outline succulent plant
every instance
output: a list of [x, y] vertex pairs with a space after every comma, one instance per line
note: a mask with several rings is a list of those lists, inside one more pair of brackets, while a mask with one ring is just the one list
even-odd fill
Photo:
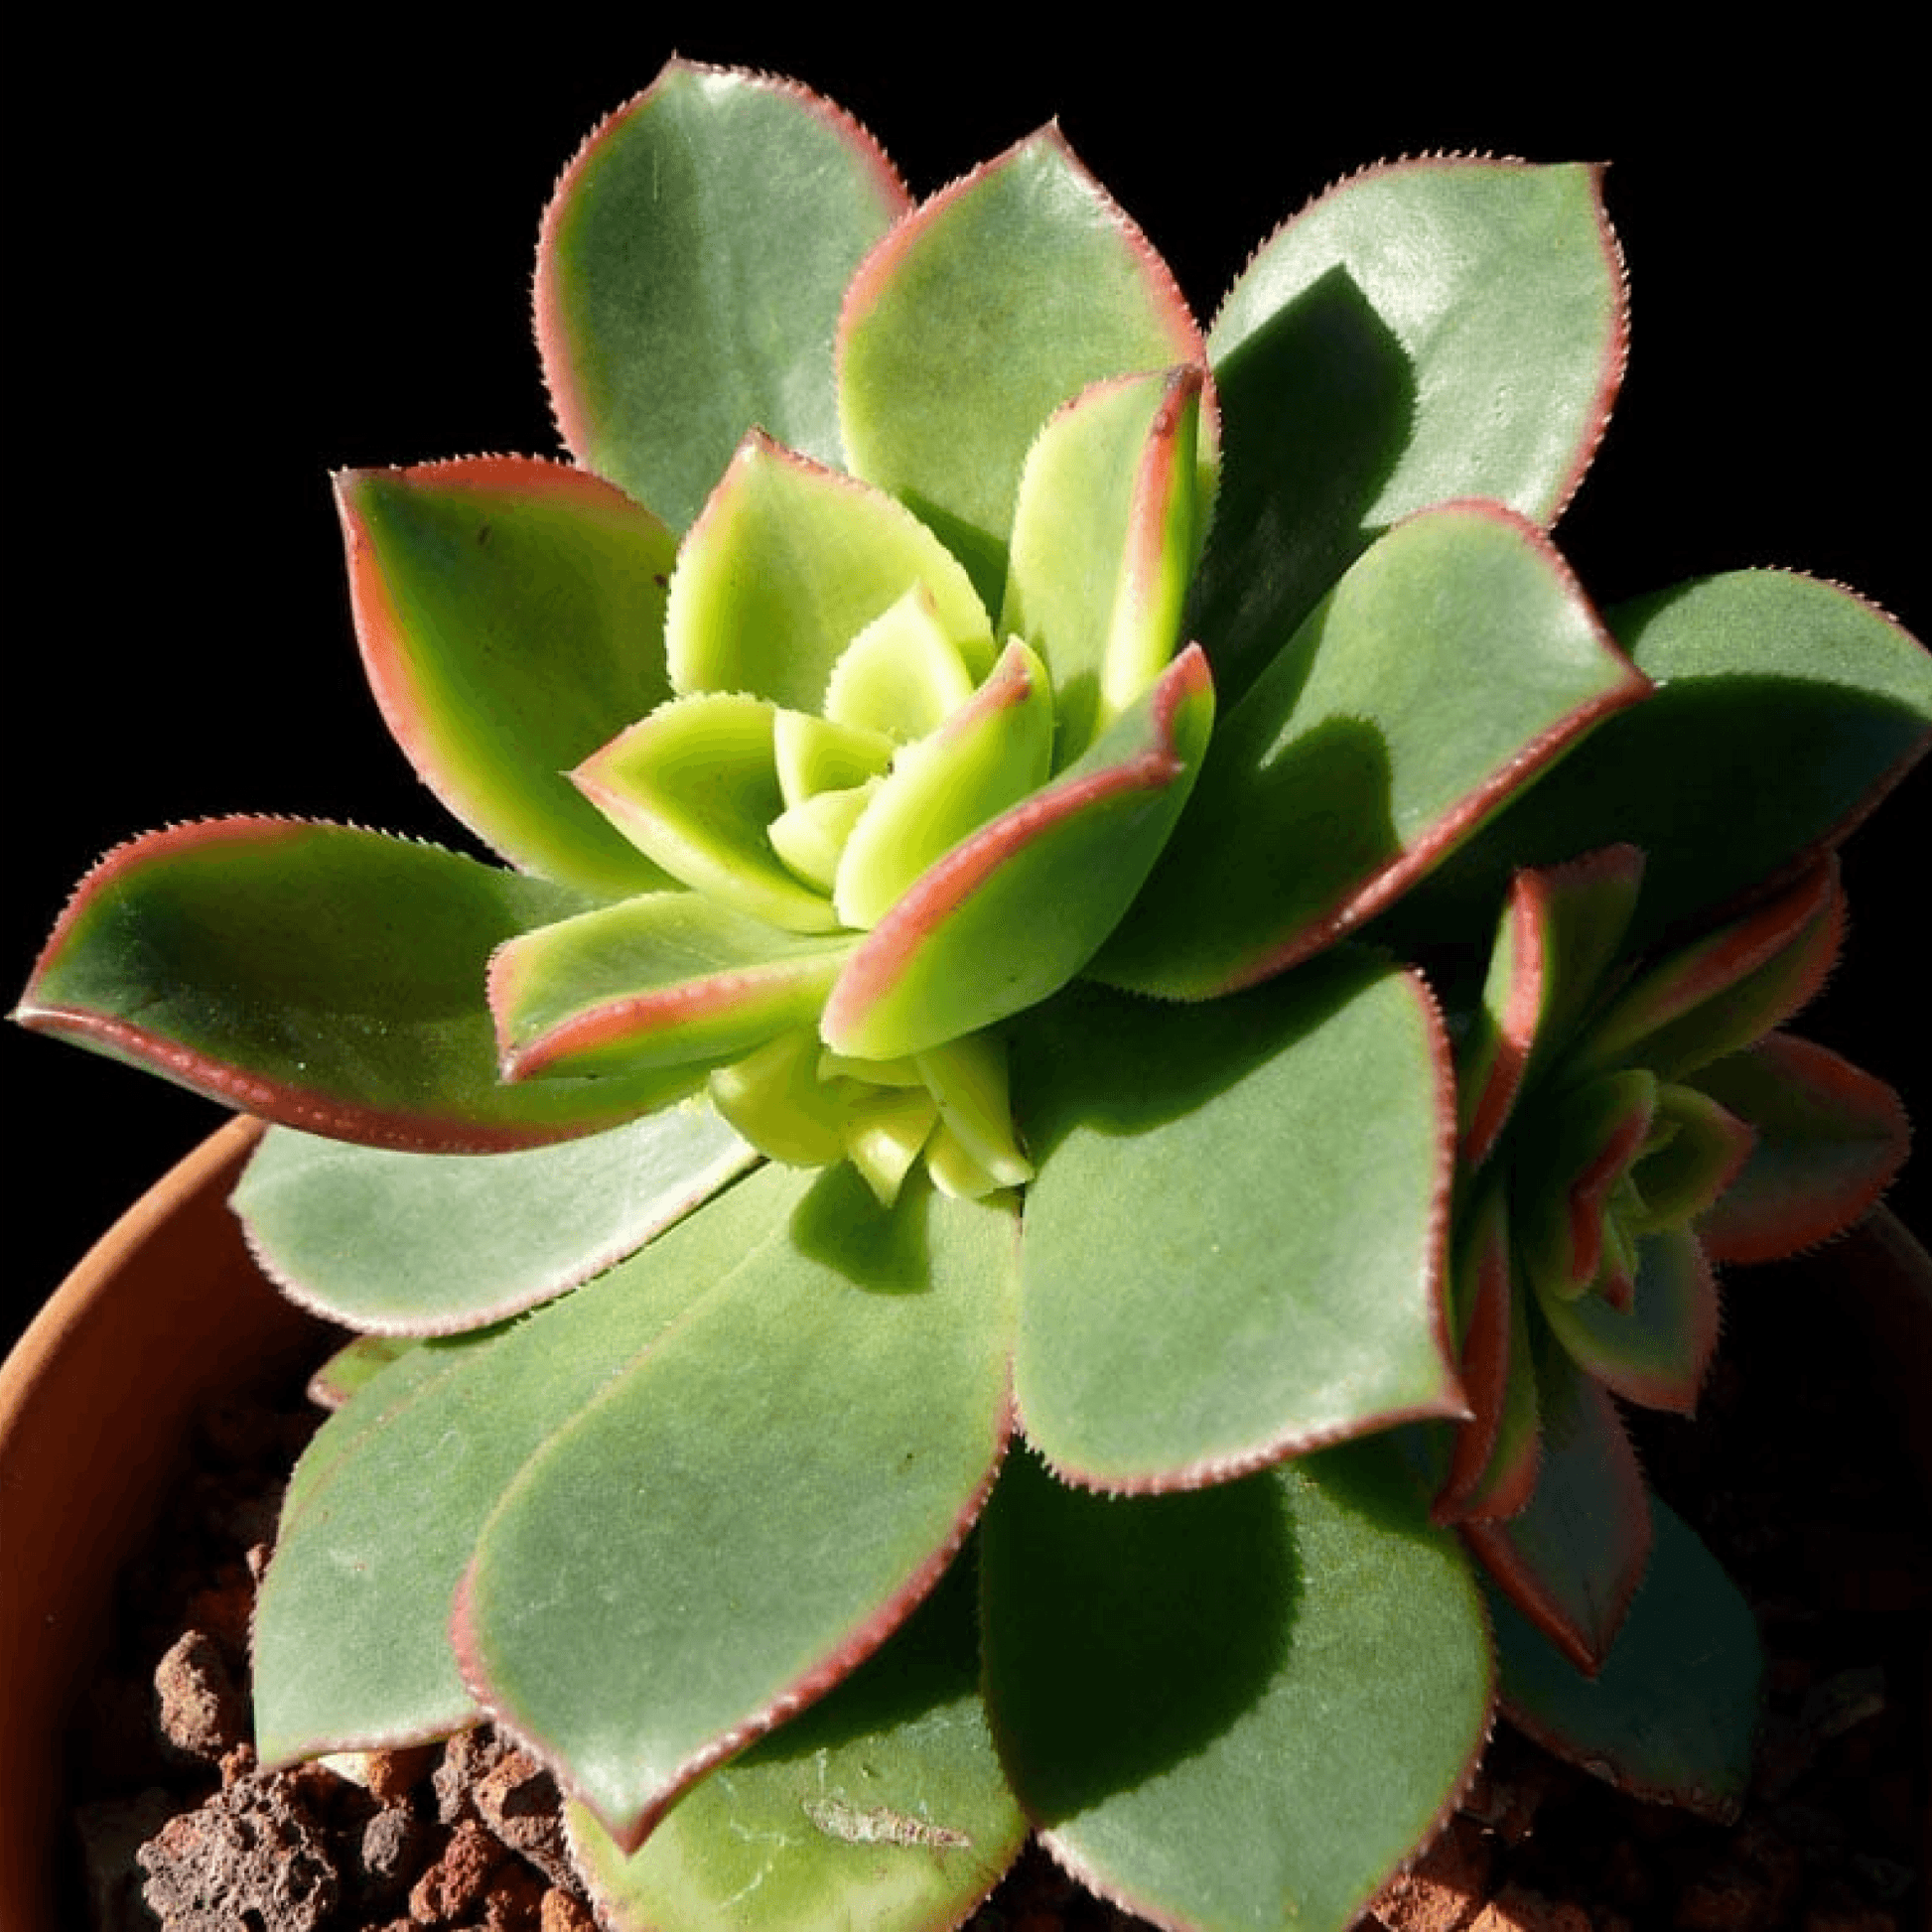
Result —
[[[1456, 1277], [1463, 1384], [1475, 1417], [1455, 1433], [1436, 1515], [1455, 1521], [1508, 1599], [1496, 1609], [1505, 1660], [1516, 1659], [1518, 1717], [1563, 1730], [1563, 1699], [1604, 1669], [1640, 1586], [1672, 1606], [1671, 1640], [1703, 1676], [1694, 1703], [1706, 1713], [1731, 1703], [1730, 1743], [1747, 1743], [1757, 1692], [1751, 1631], [1699, 1545], [1653, 1503], [1613, 1400], [1691, 1415], [1719, 1337], [1718, 1264], [1777, 1260], [1844, 1230], [1874, 1202], [1904, 1160], [1909, 1128], [1895, 1094], [1834, 1053], [1777, 1030], [1818, 991], [1839, 950], [1845, 920], [1835, 858], [1823, 857], [1778, 893], [1661, 957], [1632, 963], [1622, 953], [1646, 867], [1642, 853], [1621, 844], [1561, 867], [1517, 874], [1482, 994], [1458, 1050], [1459, 1140]], [[1625, 1783], [1704, 1804], [1742, 1782], [1748, 1763], [1661, 1764], [1633, 1731], [1614, 1762]], [[1531, 1628], [1574, 1668], [1553, 1670]], [[1693, 1638], [1689, 1604], [1710, 1618], [1703, 1641]]]
[[[957, 1922], [1035, 1831], [1093, 1886], [1171, 1924], [1343, 1924], [1445, 1815], [1477, 1758], [1501, 1688], [1564, 1745], [1653, 1789], [1723, 1807], [1750, 1722], [1748, 1615], [1690, 1531], [1666, 1515], [1634, 1608], [1636, 1507], [1542, 1567], [1508, 1562], [1552, 1487], [1527, 1480], [1528, 1398], [1578, 1322], [1607, 1327], [1653, 1253], [1709, 1308], [1696, 1248], [1735, 1255], [1757, 1161], [1788, 1147], [1787, 1111], [1842, 1087], [1763, 1035], [1815, 981], [1837, 927], [1827, 850], [1932, 742], [1932, 664], [1896, 625], [1844, 591], [1779, 572], [1735, 573], [1599, 616], [1547, 535], [1587, 467], [1623, 371], [1624, 287], [1594, 169], [1443, 158], [1377, 167], [1329, 189], [1262, 245], [1205, 331], [1149, 243], [1048, 128], [915, 206], [869, 134], [795, 84], [676, 63], [585, 142], [545, 214], [536, 289], [538, 345], [571, 460], [472, 458], [339, 480], [358, 642], [386, 722], [432, 790], [506, 866], [350, 828], [253, 817], [180, 825], [120, 847], [83, 880], [36, 968], [19, 1016], [273, 1121], [235, 1198], [263, 1266], [296, 1298], [363, 1331], [323, 1378], [336, 1410], [294, 1475], [256, 1628], [258, 1731], [268, 1758], [432, 1737], [491, 1715], [556, 1767], [582, 1862], [612, 1923]], [[1880, 1191], [1903, 1148], [1874, 1082], [1863, 1105], [1792, 1122], [1857, 1168], [1789, 1237], [1814, 1239]], [[1673, 1617], [1734, 1637], [1739, 1669], [1688, 1759], [1629, 1765], [1622, 1732], [1678, 1742]], [[1529, 1574], [1616, 1578], [1590, 1620], [1541, 1618], [1610, 1698], [1481, 1592], [1470, 1546], [1534, 1613]], [[1550, 1205], [1583, 1194], [1625, 1271], [1549, 1272]], [[1490, 998], [1449, 993], [1509, 899]], [[1536, 1297], [1499, 1291], [1505, 1211]], [[1625, 1157], [1607, 1193], [1578, 1181], [1605, 1146]]]

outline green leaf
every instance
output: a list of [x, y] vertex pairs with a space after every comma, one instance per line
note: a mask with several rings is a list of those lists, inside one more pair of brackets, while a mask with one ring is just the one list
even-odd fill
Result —
[[1586, 1294], [1569, 1301], [1547, 1295], [1539, 1302], [1543, 1314], [1568, 1353], [1587, 1373], [1626, 1401], [1693, 1415], [1719, 1334], [1720, 1312], [1718, 1286], [1709, 1261], [1696, 1236], [1684, 1228], [1666, 1228], [1639, 1238], [1631, 1304], [1619, 1310], [1600, 1294]]
[[741, 692], [697, 692], [668, 702], [607, 744], [573, 772], [573, 780], [605, 816], [656, 862], [670, 879], [771, 926], [798, 932], [826, 932], [837, 924], [826, 896], [801, 882], [773, 849], [766, 830], [784, 808], [775, 761], [775, 708], [768, 702]]
[[1264, 243], [1229, 295], [1209, 338], [1226, 426], [1225, 484], [1195, 606], [1195, 622], [1232, 697], [1245, 690], [1324, 593], [1381, 531], [1423, 507], [1470, 495], [1498, 499], [1547, 529], [1576, 487], [1601, 434], [1623, 366], [1626, 321], [1620, 261], [1600, 204], [1600, 168], [1440, 158], [1374, 168], [1331, 189]]
[[1492, 1182], [1460, 1216], [1456, 1290], [1461, 1345], [1458, 1367], [1473, 1417], [1452, 1431], [1444, 1461], [1443, 1483], [1431, 1511], [1436, 1522], [1511, 1516], [1524, 1508], [1534, 1488], [1541, 1449], [1538, 1397], [1525, 1294], [1512, 1266], [1506, 1185]]
[[1051, 412], [1094, 380], [1204, 360], [1202, 339], [1166, 265], [1050, 127], [1025, 140], [922, 205], [870, 256], [854, 280], [841, 319], [838, 351], [841, 420], [853, 472], [906, 501], [964, 562], [989, 610], [999, 608], [1016, 497], [1027, 453]]
[[1186, 801], [1211, 728], [1213, 696], [1202, 654], [1191, 646], [1077, 763], [962, 842], [924, 873], [854, 949], [825, 1007], [822, 1036], [840, 1054], [888, 1059], [924, 1050], [996, 1023], [1051, 995], [1082, 970], [1135, 897]]
[[449, 1629], [454, 1593], [488, 1515], [531, 1452], [571, 1423], [623, 1366], [648, 1352], [716, 1287], [803, 1190], [798, 1176], [765, 1170], [674, 1227], [631, 1260], [504, 1328], [464, 1338], [422, 1342], [326, 1422], [295, 1470], [253, 1627], [257, 1736], [263, 1756], [273, 1762], [322, 1751], [439, 1735], [474, 1721], [475, 1705], [457, 1667]]
[[1472, 1170], [1487, 1160], [1526, 1084], [1532, 1061], [1546, 1068], [1555, 1060], [1608, 972], [1635, 903], [1644, 860], [1631, 846], [1613, 846], [1563, 867], [1521, 871], [1512, 881], [1479, 1005], [1456, 1050], [1462, 1162]]
[[39, 963], [16, 1016], [25, 1024], [128, 1060], [270, 1121], [366, 1143], [425, 1151], [493, 1152], [587, 1133], [644, 1113], [690, 1086], [683, 1071], [511, 1086], [500, 1083], [483, 980], [490, 953], [511, 936], [583, 909], [584, 896], [435, 848], [345, 827], [237, 817], [175, 827], [119, 846], [79, 885]]
[[1010, 1212], [947, 1200], [914, 1181], [884, 1211], [847, 1166], [805, 1182], [779, 1169], [750, 1176], [725, 1202], [756, 1189], [776, 1207], [695, 1308], [532, 1459], [489, 1520], [463, 1587], [456, 1632], [468, 1679], [547, 1757], [621, 1846], [632, 1851], [691, 1781], [856, 1668], [930, 1588], [979, 1509], [1006, 1442], [1015, 1227]]
[[1877, 1201], [1905, 1160], [1911, 1133], [1904, 1107], [1891, 1087], [1816, 1043], [1774, 1033], [1745, 1049], [1700, 1070], [1692, 1084], [1748, 1125], [1757, 1136], [1749, 1159], [1716, 1207], [1698, 1223], [1698, 1231], [1714, 1260], [1743, 1262], [1777, 1259], [1818, 1243], [1850, 1226]]
[[1765, 1661], [1749, 1606], [1696, 1535], [1664, 1503], [1653, 1501], [1655, 1539], [1650, 1564], [1617, 1639], [1596, 1676], [1585, 1677], [1541, 1636], [1500, 1592], [1489, 1591], [1489, 1604], [1499, 1654], [1504, 1715], [1544, 1745], [1643, 1799], [1676, 1804], [1727, 1824], [1738, 1815], [1748, 1784]]
[[568, 1828], [595, 1894], [616, 1929], [729, 1924], [737, 1932], [791, 1932], [791, 1928], [842, 1925], [891, 1932], [959, 1923], [1017, 1857], [1029, 1829], [1000, 1767], [979, 1697], [972, 1563], [961, 1560], [900, 1630], [821, 1701], [705, 1778], [673, 1809], [638, 1853], [627, 1859], [582, 1804], [568, 1806]]
[[870, 795], [851, 832], [837, 868], [834, 898], [840, 921], [849, 928], [871, 929], [930, 865], [993, 818], [1013, 807], [1043, 783], [1051, 769], [1054, 688], [1038, 657], [1016, 637], [986, 682], [930, 735], [905, 748]]
[[694, 893], [663, 893], [618, 902], [536, 930], [503, 945], [490, 962], [489, 992], [508, 1078], [613, 1072], [639, 1067], [708, 1069], [785, 1030], [813, 1023], [850, 945], [849, 936], [797, 937]]
[[1094, 968], [1111, 983], [1168, 997], [1208, 998], [1284, 970], [1385, 906], [1600, 718], [1642, 697], [1647, 687], [1615, 649], [1561, 559], [1529, 524], [1495, 504], [1457, 503], [1419, 514], [1388, 533], [1358, 560], [1239, 704], [1219, 722], [1192, 803], [1142, 896]]
[[[432, 1733], [460, 1722], [467, 1708], [448, 1658], [444, 1629], [454, 1580], [484, 1512], [536, 1439], [568, 1418], [630, 1356], [730, 1267], [770, 1218], [771, 1197], [789, 1202], [805, 1183], [790, 1176], [737, 1192], [666, 1238], [662, 1247], [501, 1334], [421, 1346], [328, 1424], [298, 1474], [258, 1631], [264, 1748], [279, 1757], [340, 1744]], [[304, 1668], [302, 1661], [327, 1629], [332, 1668]], [[423, 1499], [422, 1509], [397, 1513], [393, 1497], [404, 1486]]]
[[[1658, 1104], [1658, 1082], [1645, 1068], [1631, 1068], [1598, 1075], [1580, 1085], [1558, 1084], [1519, 1128], [1512, 1167], [1512, 1240], [1525, 1273], [1544, 1301], [1571, 1300], [1615, 1277], [1620, 1258], [1615, 1228], [1606, 1226], [1616, 1188], [1647, 1146]], [[1614, 1292], [1627, 1292], [1628, 1279], [1620, 1279]]]
[[[868, 776], [884, 771], [895, 746], [906, 744], [937, 730], [970, 696], [995, 659], [992, 636], [956, 637], [930, 585], [921, 579], [858, 632], [833, 664], [823, 696], [826, 723], [884, 740], [888, 754]], [[967, 609], [962, 603], [955, 615], [964, 622]], [[972, 606], [972, 621], [979, 621], [976, 597]]]
[[[310, 1401], [329, 1412], [340, 1408], [371, 1380], [416, 1345], [411, 1339], [392, 1335], [358, 1334], [338, 1350], [311, 1376], [306, 1392]], [[275, 1134], [287, 1130], [269, 1130]]]
[[1428, 1527], [1422, 1503], [1391, 1446], [1373, 1442], [1315, 1455], [1234, 1484], [1174, 1497], [1107, 1498], [1058, 1486], [1027, 1458], [1014, 1458], [989, 1509], [982, 1540], [987, 1698], [1011, 1778], [1057, 1859], [1098, 1891], [1167, 1925], [1346, 1928], [1391, 1871], [1440, 1826], [1471, 1771], [1486, 1735], [1492, 1691], [1488, 1638], [1478, 1593], [1451, 1536]]
[[1039, 1171], [1028, 1195], [1015, 1394], [1029, 1439], [1064, 1474], [1101, 1487], [1154, 1490], [1217, 1480], [1296, 1450], [1413, 1417], [1466, 1413], [1449, 1357], [1441, 1244], [1448, 1189], [1449, 1055], [1427, 998], [1406, 973], [1350, 955], [1246, 996], [1196, 1007], [1160, 1007], [1094, 991], [1062, 999], [1030, 1024], [1014, 1062], [1017, 1114]]
[[488, 1338], [473, 1336], [451, 1343], [358, 1336], [322, 1368], [321, 1375], [333, 1376], [340, 1364], [352, 1384], [296, 1462], [284, 1491], [281, 1525], [286, 1528], [311, 1495], [322, 1490], [333, 1473], [375, 1439], [391, 1419], [409, 1407], [425, 1387], [448, 1372], [464, 1351]]
[[1614, 634], [1658, 687], [1649, 701], [1603, 724], [1561, 767], [1517, 800], [1434, 877], [1387, 922], [1390, 943], [1449, 943], [1481, 934], [1511, 874], [1521, 866], [1559, 862], [1610, 841], [1629, 840], [1649, 855], [1642, 896], [1628, 941], [1638, 951], [1850, 832], [1932, 744], [1932, 654], [1877, 610], [1838, 587], [1779, 571], [1747, 571], [1693, 581], [1607, 613]]
[[1754, 1145], [1754, 1131], [1697, 1088], [1674, 1084], [1662, 1086], [1650, 1143], [1630, 1176], [1638, 1200], [1619, 1203], [1618, 1211], [1627, 1229], [1639, 1233], [1652, 1228], [1684, 1226], [1710, 1210], [1737, 1176]]
[[1157, 680], [1180, 641], [1181, 608], [1206, 528], [1217, 452], [1201, 445], [1201, 369], [1181, 368], [1095, 384], [1051, 418], [1028, 455], [1019, 489], [1001, 634], [1021, 634], [1042, 655], [1051, 671], [1056, 710], [1056, 767], [1072, 763], [1123, 710]]
[[600, 818], [561, 774], [669, 695], [662, 650], [663, 603], [676, 545], [663, 526], [610, 485], [581, 471], [524, 458], [485, 458], [398, 471], [344, 473], [335, 485], [348, 553], [351, 602], [365, 670], [389, 728], [429, 786], [459, 819], [515, 865], [607, 897], [665, 885], [665, 876]]
[[794, 83], [671, 61], [646, 92], [602, 123], [564, 174], [543, 221], [536, 281], [537, 332], [549, 391], [572, 454], [681, 530], [690, 522], [741, 438], [753, 425], [828, 464], [840, 461], [831, 343], [845, 288], [860, 260], [908, 206], [901, 187], [880, 148], [840, 110]]
[[546, 1147], [494, 1156], [435, 1156], [357, 1146], [273, 1128], [257, 1148], [232, 1198], [257, 1261], [291, 1298], [356, 1329], [418, 1334], [448, 1333], [492, 1322], [579, 1285], [637, 1249], [740, 1173], [756, 1156], [707, 1106], [688, 1102], [611, 1130]]
[[1593, 1673], [1607, 1655], [1645, 1569], [1652, 1542], [1652, 1502], [1619, 1416], [1606, 1392], [1546, 1339], [1536, 1362], [1542, 1445], [1536, 1488], [1525, 1510], [1506, 1520], [1465, 1522], [1461, 1532], [1491, 1576], [1536, 1627], [1580, 1670]]
[[841, 473], [812, 464], [759, 433], [741, 446], [684, 545], [671, 589], [664, 636], [672, 684], [681, 692], [748, 693], [808, 714], [825, 707], [833, 673], [850, 644], [916, 587], [927, 593], [938, 632], [956, 646], [976, 646], [990, 665], [992, 653], [987, 612], [959, 564], [926, 526], [892, 497]]
[[1760, 1037], [1805, 1006], [1820, 989], [1838, 955], [1844, 934], [1845, 908], [1835, 857], [1826, 856], [1775, 897], [1641, 971], [1591, 1023], [1578, 1049], [1575, 1064], [1590, 1066], [1636, 1061], [1665, 1079], [1676, 1079]]

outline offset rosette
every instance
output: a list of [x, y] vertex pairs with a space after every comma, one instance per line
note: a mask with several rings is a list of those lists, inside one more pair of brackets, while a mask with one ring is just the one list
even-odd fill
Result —
[[1826, 1051], [1776, 1031], [1816, 993], [1837, 954], [1845, 920], [1835, 859], [1820, 860], [1789, 886], [1693, 943], [1641, 964], [1624, 957], [1646, 864], [1633, 846], [1615, 846], [1565, 867], [1519, 874], [1502, 923], [1481, 1008], [1459, 1053], [1461, 1229], [1457, 1286], [1464, 1382], [1477, 1417], [1458, 1433], [1437, 1513], [1457, 1522], [1522, 1612], [1583, 1669], [1595, 1670], [1607, 1653], [1650, 1556], [1651, 1512], [1640, 1471], [1610, 1398], [1691, 1414], [1720, 1332], [1715, 1262], [1777, 1258], [1841, 1231], [1876, 1200], [1905, 1157], [1905, 1114], [1892, 1090]]

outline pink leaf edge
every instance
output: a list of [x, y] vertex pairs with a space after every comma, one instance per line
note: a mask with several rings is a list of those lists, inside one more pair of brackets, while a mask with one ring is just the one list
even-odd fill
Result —
[[533, 291], [534, 331], [542, 372], [553, 415], [565, 446], [579, 462], [585, 462], [592, 437], [590, 414], [574, 376], [556, 265], [558, 229], [572, 193], [615, 131], [649, 102], [672, 77], [707, 75], [746, 81], [796, 99], [860, 157], [886, 207], [898, 209], [894, 227], [906, 218], [914, 205], [897, 169], [873, 135], [845, 109], [797, 81], [742, 67], [697, 63], [673, 55], [648, 87], [605, 116], [587, 135], [557, 181], [540, 221]]
[[[1272, 978], [1321, 951], [1388, 908], [1578, 741], [1606, 718], [1647, 698], [1656, 686], [1616, 642], [1592, 609], [1591, 624], [1605, 656], [1619, 667], [1615, 685], [1583, 703], [1524, 745], [1367, 879], [1345, 888], [1325, 911], [1317, 912], [1298, 929], [1246, 958], [1201, 995], [1223, 997]], [[1538, 526], [1504, 503], [1484, 498], [1462, 498], [1434, 505], [1418, 515], [1436, 515], [1451, 510], [1474, 512], [1517, 528], [1559, 576], [1579, 603], [1588, 603], [1572, 567]]]
[[939, 924], [993, 880], [1015, 855], [1055, 827], [1103, 803], [1134, 792], [1163, 790], [1181, 776], [1186, 768], [1176, 748], [1175, 719], [1185, 706], [1211, 699], [1212, 685], [1204, 651], [1191, 643], [1173, 661], [1155, 689], [1153, 717], [1157, 743], [1121, 763], [1053, 781], [978, 830], [926, 870], [859, 944], [834, 987], [823, 1014], [822, 1036], [837, 1051], [875, 1005], [896, 987]]
[[711, 1740], [668, 1773], [635, 1817], [609, 1817], [584, 1791], [559, 1751], [512, 1716], [493, 1686], [483, 1658], [474, 1619], [474, 1559], [459, 1583], [451, 1613], [450, 1634], [461, 1677], [484, 1716], [550, 1767], [560, 1786], [583, 1804], [626, 1857], [635, 1855], [680, 1797], [701, 1777], [823, 1697], [878, 1651], [933, 1589], [964, 1544], [992, 1492], [1012, 1440], [1014, 1413], [1010, 1390], [997, 1422], [996, 1444], [986, 1471], [956, 1518], [950, 1534], [907, 1576], [902, 1585], [785, 1689], [730, 1730]]

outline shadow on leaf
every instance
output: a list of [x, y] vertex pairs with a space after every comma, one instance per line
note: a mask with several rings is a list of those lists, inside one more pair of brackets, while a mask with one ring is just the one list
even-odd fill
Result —
[[857, 1286], [876, 1293], [904, 1294], [926, 1292], [931, 1286], [931, 1254], [927, 1222], [933, 1203], [931, 1186], [918, 1175], [910, 1176], [895, 1207], [883, 1208], [849, 1162], [825, 1171], [793, 1212], [789, 1236], [802, 1255], [843, 1275]]
[[1288, 1661], [1302, 1586], [1293, 1533], [1274, 1475], [1165, 1496], [1116, 1498], [1060, 1485], [1031, 1457], [1013, 1459], [987, 1524], [988, 1666], [996, 1711], [1024, 1713], [1024, 1724], [1006, 1728], [1001, 1747], [1032, 1816], [1049, 1827], [1197, 1753], [1258, 1703]]
[[1311, 1035], [1342, 1010], [1382, 970], [1379, 958], [1345, 950], [1332, 952], [1277, 980], [1228, 998], [1191, 1005], [1156, 1002], [1091, 985], [1078, 985], [1031, 1019], [1014, 1060], [1015, 1106], [1035, 1164], [1043, 1164], [1068, 1133], [1080, 1127], [1119, 1137], [1140, 1134], [1191, 1114], [1238, 1084], [1267, 1060]]
[[1410, 439], [1415, 413], [1415, 377], [1406, 351], [1346, 270], [1338, 266], [1323, 275], [1214, 366], [1225, 427], [1224, 470], [1214, 528], [1189, 612], [1188, 634], [1211, 638], [1215, 685], [1231, 704], [1382, 527], [1369, 517]]

